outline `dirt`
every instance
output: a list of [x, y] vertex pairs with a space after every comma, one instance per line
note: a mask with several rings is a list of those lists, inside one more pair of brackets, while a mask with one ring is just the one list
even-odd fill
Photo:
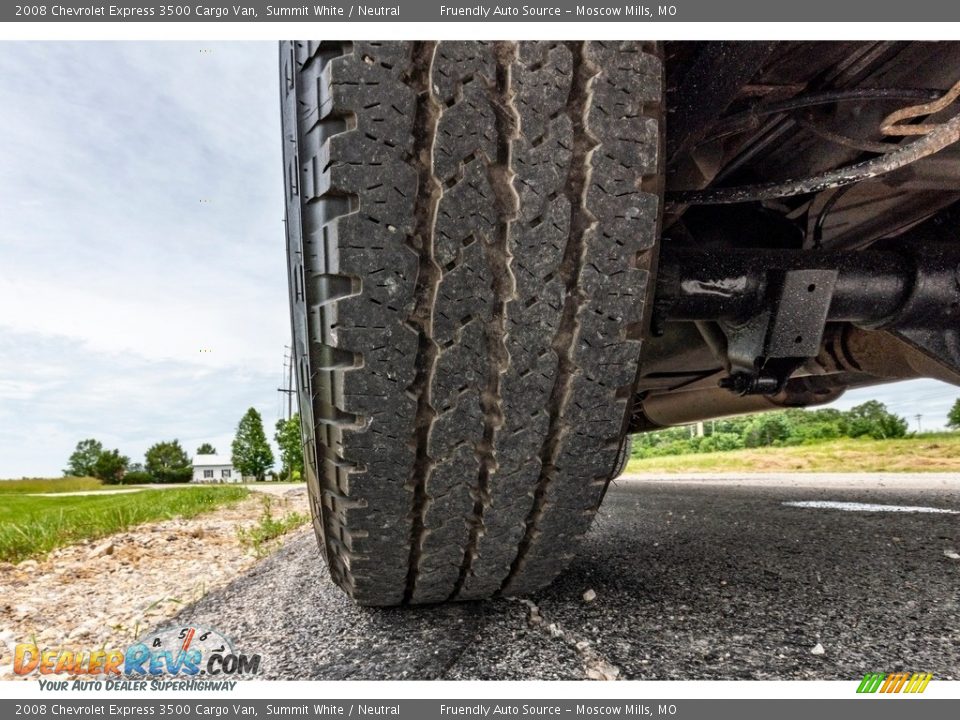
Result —
[[[252, 493], [248, 499], [190, 519], [173, 519], [144, 525], [109, 536], [58, 549], [41, 560], [26, 560], [18, 564], [0, 563], [0, 680], [18, 677], [12, 672], [12, 653], [16, 644], [34, 641], [42, 648], [78, 650], [125, 648], [139, 635], [173, 617], [182, 607], [227, 584], [259, 561], [252, 550], [241, 545], [237, 530], [255, 526], [263, 511], [262, 494]], [[272, 514], [276, 517], [292, 511], [308, 513], [305, 488], [299, 487], [271, 497]]]

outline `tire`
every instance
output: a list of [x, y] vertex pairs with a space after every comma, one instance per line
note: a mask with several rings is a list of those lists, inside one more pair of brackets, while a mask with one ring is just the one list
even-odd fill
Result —
[[621, 476], [625, 471], [631, 456], [632, 443], [632, 439], [628, 436], [620, 449], [620, 454], [615, 468], [610, 479], [615, 479]]
[[657, 46], [643, 43], [289, 42], [281, 44], [282, 107], [292, 321], [306, 466], [314, 526], [332, 578], [361, 605], [391, 606], [525, 594], [548, 585], [572, 557], [620, 460], [637, 365], [658, 225], [662, 69]]

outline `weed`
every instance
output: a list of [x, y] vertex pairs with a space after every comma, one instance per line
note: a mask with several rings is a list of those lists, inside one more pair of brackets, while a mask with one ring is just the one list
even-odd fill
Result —
[[241, 544], [245, 547], [253, 551], [256, 557], [261, 558], [273, 551], [275, 545], [272, 541], [291, 530], [304, 524], [309, 520], [308, 516], [302, 513], [291, 511], [278, 518], [274, 518], [272, 510], [272, 502], [270, 496], [264, 495], [261, 499], [262, 509], [260, 517], [255, 525], [249, 528], [238, 527], [237, 534]]

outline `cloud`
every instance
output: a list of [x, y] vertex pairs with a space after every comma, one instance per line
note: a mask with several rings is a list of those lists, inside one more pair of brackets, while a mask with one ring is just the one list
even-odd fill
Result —
[[112, 354], [96, 352], [64, 338], [4, 332], [0, 346], [0, 478], [59, 474], [77, 441], [91, 436], [141, 462], [145, 450], [156, 441], [178, 438], [190, 455], [200, 443], [209, 441], [228, 454], [233, 431], [247, 407], [255, 406], [262, 413], [268, 437], [272, 435], [280, 404], [275, 390], [280, 368], [271, 373], [251, 371], [242, 368], [207, 367], [167, 360], [150, 360], [134, 354]]
[[[192, 43], [5, 43], [0, 48], [0, 132], [5, 162], [0, 172], [0, 260], [0, 325], [18, 331], [70, 337], [93, 349], [220, 366], [273, 367], [288, 336], [276, 52], [274, 43], [197, 45]], [[37, 84], [36, 67], [57, 68]]]
[[208, 439], [225, 451], [237, 421], [249, 405], [261, 408], [271, 434], [284, 344], [289, 342], [283, 226], [283, 192], [276, 43], [57, 43], [0, 43], [0, 264], [0, 477], [58, 473], [77, 440], [93, 436], [137, 459], [156, 440], [179, 437], [189, 451]]
[[909, 420], [911, 430], [918, 430], [917, 413], [922, 416], [920, 423], [924, 431], [946, 428], [947, 414], [954, 403], [960, 396], [960, 388], [936, 380], [919, 379], [847, 391], [838, 401], [827, 406], [845, 410], [870, 400], [877, 400], [884, 403], [890, 411]]

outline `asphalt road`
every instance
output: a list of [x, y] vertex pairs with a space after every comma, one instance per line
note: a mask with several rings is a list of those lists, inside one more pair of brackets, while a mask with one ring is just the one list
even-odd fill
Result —
[[[399, 610], [359, 609], [330, 582], [311, 533], [304, 532], [241, 578], [184, 610], [179, 619], [215, 628], [232, 638], [238, 651], [262, 654], [262, 677], [286, 679], [580, 679], [587, 677], [648, 679], [856, 679], [868, 671], [921, 670], [941, 679], [960, 679], [960, 560], [949, 555], [960, 550], [960, 514], [860, 511], [790, 506], [784, 502], [819, 500], [960, 509], [960, 478], [913, 477], [900, 484], [891, 479], [793, 476], [783, 482], [758, 480], [670, 481], [622, 480], [612, 487], [580, 557], [554, 586], [528, 598]], [[597, 595], [591, 603], [582, 598], [588, 589]]]

